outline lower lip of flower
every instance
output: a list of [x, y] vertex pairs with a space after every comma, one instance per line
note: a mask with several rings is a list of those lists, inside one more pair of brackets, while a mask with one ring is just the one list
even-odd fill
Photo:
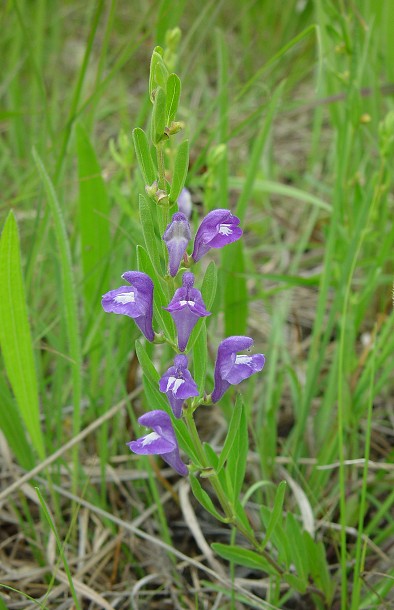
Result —
[[219, 227], [219, 233], [226, 236], [231, 235], [233, 232], [230, 224], [220, 224]]
[[152, 432], [145, 437], [141, 444], [144, 446], [149, 445], [161, 437], [155, 432]]
[[235, 360], [235, 364], [248, 364], [251, 362], [252, 358], [252, 357], [244, 355], [237, 355]]
[[184, 380], [173, 377], [170, 377], [168, 381], [166, 391], [172, 391], [174, 394], [178, 389], [184, 382]]
[[114, 299], [115, 302], [118, 303], [122, 304], [133, 303], [135, 302], [135, 296], [134, 292], [129, 292], [127, 293], [122, 293], [117, 295]]

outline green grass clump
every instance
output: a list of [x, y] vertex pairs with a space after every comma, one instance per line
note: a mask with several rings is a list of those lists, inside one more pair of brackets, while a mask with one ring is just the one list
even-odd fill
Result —
[[[390, 607], [393, 602], [394, 573], [390, 556], [394, 538], [392, 424], [393, 276], [394, 36], [394, 6], [390, 2], [317, 0], [273, 2], [142, 3], [14, 0], [1, 6], [3, 62], [0, 95], [2, 197], [0, 255], [0, 418], [2, 457], [0, 560], [2, 566], [0, 607], [90, 608], [338, 608], [350, 610]], [[142, 376], [134, 345], [139, 333], [130, 320], [104, 315], [99, 299], [127, 269], [136, 269], [147, 227], [139, 222], [139, 194], [145, 192], [131, 136], [134, 127], [149, 128], [149, 60], [156, 44], [168, 49], [166, 59], [183, 81], [178, 116], [185, 123], [191, 150], [187, 186], [192, 190], [194, 229], [204, 213], [216, 207], [228, 207], [241, 218], [245, 238], [212, 257], [222, 262], [207, 335], [212, 358], [198, 375], [211, 388], [215, 348], [224, 334], [249, 334], [268, 361], [262, 374], [241, 387], [250, 445], [245, 479], [239, 499], [266, 549], [292, 568], [286, 578], [270, 575], [269, 567], [231, 529], [191, 500], [188, 486], [158, 461], [133, 458], [124, 444], [141, 433], [136, 420], [143, 411], [158, 407], [149, 401], [149, 379]], [[227, 392], [221, 408], [206, 409], [197, 421], [202, 437], [219, 453], [238, 399], [235, 390]], [[156, 367], [162, 371], [170, 358], [165, 345], [154, 353]], [[197, 491], [214, 513], [204, 480]], [[153, 358], [152, 345], [145, 345], [138, 357]], [[175, 149], [166, 152], [169, 167], [173, 167]]]

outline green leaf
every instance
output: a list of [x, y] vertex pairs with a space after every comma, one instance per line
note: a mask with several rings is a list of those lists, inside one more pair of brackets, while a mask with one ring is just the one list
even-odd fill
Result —
[[239, 428], [240, 420], [242, 413], [242, 409], [234, 408], [232, 414], [227, 435], [219, 460], [217, 468], [218, 473], [222, 469], [229, 455], [239, 432]]
[[160, 86], [156, 91], [152, 114], [152, 122], [151, 124], [152, 142], [156, 145], [162, 140], [165, 134], [166, 120], [166, 96], [164, 91]]
[[[292, 561], [292, 549], [289, 543], [287, 534], [279, 521], [278, 521], [271, 535], [271, 542], [278, 551], [278, 560], [286, 565], [288, 569]], [[271, 518], [271, 511], [267, 506], [262, 506], [260, 509], [261, 517], [264, 528], [267, 529]]]
[[[61, 301], [64, 311], [64, 320], [69, 346], [69, 353], [71, 361], [73, 392], [73, 433], [78, 434], [81, 425], [80, 416], [80, 411], [82, 376], [82, 359], [79, 330], [77, 301], [70, 247], [63, 217], [59, 202], [52, 183], [38, 154], [33, 149], [33, 156], [46, 192], [47, 200], [53, 219], [59, 258], [62, 290]], [[78, 448], [76, 445], [73, 456], [75, 467], [78, 455]], [[75, 476], [79, 473], [76, 467]]]
[[133, 131], [133, 139], [136, 155], [140, 169], [142, 173], [145, 184], [150, 186], [157, 178], [157, 173], [151, 156], [150, 149], [147, 137], [144, 131], [140, 128], [135, 128]]
[[189, 165], [189, 140], [184, 140], [179, 146], [175, 159], [173, 175], [169, 197], [170, 203], [175, 203], [177, 200], [185, 183]]
[[298, 575], [303, 581], [307, 582], [309, 570], [308, 552], [305, 545], [302, 530], [302, 526], [296, 519], [292, 513], [288, 513], [286, 520], [286, 533], [293, 551], [292, 555], [292, 559], [297, 571]]
[[94, 150], [87, 133], [80, 123], [76, 127], [77, 143], [79, 186], [79, 221], [81, 240], [81, 255], [84, 278], [83, 287], [85, 306], [88, 312], [94, 310], [98, 313], [101, 309], [100, 298], [108, 284], [108, 257], [111, 248], [109, 216], [110, 206], [106, 186], [101, 174], [101, 170]]
[[324, 592], [327, 602], [331, 600], [334, 588], [327, 562], [325, 550], [323, 543], [321, 541], [317, 542], [314, 540], [308, 532], [304, 531], [303, 536], [305, 546], [309, 562], [309, 571], [315, 583]]
[[147, 252], [142, 246], [137, 246], [137, 253], [138, 269], [148, 274], [154, 282], [154, 313], [156, 321], [169, 338], [173, 340], [175, 339], [175, 329], [171, 316], [166, 312], [162, 308], [168, 306], [169, 300], [163, 290], [160, 277], [158, 276]]
[[140, 340], [136, 340], [135, 345], [136, 352], [138, 360], [142, 369], [144, 373], [152, 383], [158, 385], [160, 376]]
[[160, 46], [156, 46], [153, 50], [150, 63], [149, 84], [149, 94], [151, 102], [154, 103], [154, 92], [157, 85], [155, 77], [156, 73], [156, 65], [163, 62], [163, 50]]
[[204, 392], [206, 379], [207, 357], [207, 335], [205, 319], [201, 325], [200, 331], [196, 340], [194, 343], [194, 351], [193, 366], [194, 378], [201, 396]]
[[0, 340], [6, 372], [18, 405], [19, 411], [30, 437], [33, 446], [41, 458], [45, 457], [44, 441], [40, 426], [40, 417], [37, 379], [34, 359], [32, 339], [30, 329], [22, 271], [18, 230], [14, 214], [10, 210], [0, 239]]
[[275, 575], [277, 574], [273, 567], [265, 558], [254, 551], [235, 545], [228, 545], [220, 543], [214, 543], [210, 545], [214, 551], [220, 556], [227, 560], [246, 567], [263, 571]]
[[171, 122], [175, 120], [175, 116], [178, 108], [181, 91], [181, 82], [179, 78], [176, 74], [173, 73], [169, 75], [167, 82], [166, 99], [166, 122], [167, 126], [170, 126]]
[[224, 248], [221, 271], [224, 277], [224, 300], [225, 322], [225, 333], [227, 336], [232, 335], [245, 335], [247, 327], [248, 309], [248, 299], [249, 299], [246, 281], [244, 254], [244, 247], [242, 239]]
[[21, 466], [29, 471], [35, 464], [35, 457], [32, 448], [32, 444], [26, 435], [26, 431], [24, 427], [15, 401], [10, 392], [9, 386], [7, 384], [5, 377], [0, 377], [0, 400], [1, 404], [0, 413], [0, 428], [5, 436], [8, 444], [15, 456]]
[[294, 589], [300, 593], [303, 594], [306, 592], [307, 584], [303, 579], [299, 577], [294, 574], [284, 573], [283, 575], [283, 579]]
[[287, 485], [286, 481], [281, 481], [276, 491], [275, 499], [274, 504], [267, 527], [266, 526], [266, 531], [262, 545], [264, 548], [270, 539], [275, 527], [282, 515], [282, 510], [284, 499], [286, 489]]
[[154, 79], [158, 86], [159, 86], [163, 89], [166, 94], [167, 92], [167, 84], [169, 73], [164, 61], [157, 61], [155, 66], [154, 75]]
[[228, 455], [226, 472], [229, 482], [229, 490], [232, 486], [232, 501], [235, 502], [239, 497], [242, 487], [245, 475], [248, 449], [248, 434], [246, 416], [241, 396], [238, 394], [234, 408], [241, 410], [238, 433], [235, 437], [233, 444], [233, 449]]
[[[207, 311], [211, 308], [215, 297], [217, 285], [217, 270], [216, 265], [212, 260], [206, 270], [201, 287], [201, 292]], [[189, 352], [195, 345], [195, 344], [199, 338], [200, 333], [207, 323], [207, 318], [202, 321], [197, 323], [190, 336], [188, 343], [188, 348]]]
[[192, 474], [190, 474], [190, 482], [193, 493], [196, 498], [205, 509], [218, 520], [223, 523], [227, 522], [225, 518], [221, 516], [215, 507], [210, 497], [207, 493], [202, 487], [198, 479]]
[[141, 225], [144, 237], [146, 249], [157, 274], [161, 276], [163, 274], [161, 268], [160, 257], [157, 245], [158, 238], [156, 234], [152, 211], [152, 205], [154, 205], [150, 200], [148, 201], [143, 195], [139, 195], [139, 210]]
[[208, 311], [212, 306], [215, 298], [217, 287], [217, 267], [214, 261], [211, 261], [208, 266], [204, 275], [201, 287], [201, 293], [205, 304]]

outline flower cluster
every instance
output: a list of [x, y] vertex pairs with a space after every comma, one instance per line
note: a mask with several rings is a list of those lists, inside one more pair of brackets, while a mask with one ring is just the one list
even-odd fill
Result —
[[[176, 328], [179, 353], [175, 356], [173, 363], [161, 377], [159, 383], [159, 390], [166, 395], [174, 417], [178, 419], [182, 417], [185, 401], [199, 396], [198, 388], [188, 368], [189, 361], [185, 353], [192, 331], [201, 318], [212, 315], [207, 310], [200, 290], [194, 287], [195, 276], [188, 271], [182, 274], [182, 286], [176, 290], [169, 304], [164, 308], [173, 318]], [[152, 279], [145, 273], [137, 271], [128, 271], [121, 276], [130, 284], [108, 292], [102, 298], [102, 305], [105, 311], [132, 317], [147, 340], [152, 342], [160, 337], [153, 330], [153, 308], [154, 286]], [[210, 395], [202, 397], [201, 402], [217, 403], [229, 387], [237, 384], [263, 369], [265, 361], [264, 354], [238, 354], [252, 349], [253, 339], [243, 336], [232, 336], [223, 340], [218, 348], [214, 372], [214, 388]], [[152, 432], [127, 444], [134, 453], [158, 455], [181, 475], [187, 475], [188, 469], [180, 457], [178, 444], [170, 416], [162, 410], [153, 410], [139, 417], [139, 424], [152, 428]], [[218, 209], [207, 214], [200, 224], [195, 237], [191, 263], [199, 261], [211, 248], [220, 248], [239, 239], [242, 234], [238, 218], [228, 210]], [[184, 188], [181, 194], [183, 201], [179, 201], [179, 208], [185, 209], [174, 214], [163, 236], [168, 250], [169, 272], [174, 278], [177, 274], [183, 258], [189, 263], [186, 250], [191, 238], [190, 226], [185, 211], [190, 215], [191, 200]]]
[[[212, 248], [220, 248], [237, 240], [242, 236], [242, 230], [239, 226], [239, 219], [228, 210], [224, 209], [216, 209], [207, 214], [201, 223], [198, 229], [195, 237], [193, 251], [191, 257], [194, 262], [198, 261]], [[172, 277], [176, 276], [183, 258], [187, 259], [186, 250], [191, 238], [191, 231], [186, 213], [179, 211], [173, 215], [171, 223], [169, 223], [163, 236], [165, 242], [168, 250], [169, 260], [169, 272]], [[178, 203], [180, 209], [188, 210], [186, 201], [188, 201], [186, 193], [182, 192], [181, 204]]]

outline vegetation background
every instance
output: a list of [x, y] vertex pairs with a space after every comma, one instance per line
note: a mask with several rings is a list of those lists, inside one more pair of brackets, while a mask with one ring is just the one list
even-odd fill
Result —
[[[1, 476], [0, 487], [0, 609], [250, 608], [393, 608], [393, 509], [393, 283], [394, 3], [389, 0], [267, 0], [147, 1], [9, 0], [1, 4], [0, 162], [2, 182], [0, 265], [0, 338], [2, 354], [0, 381]], [[194, 227], [206, 211], [219, 206], [242, 211], [245, 237], [236, 257], [214, 256], [222, 265], [215, 320], [208, 329], [212, 355], [223, 334], [249, 334], [268, 360], [264, 372], [241, 387], [248, 414], [250, 446], [243, 498], [255, 528], [262, 530], [280, 480], [288, 483], [282, 511], [296, 572], [305, 583], [321, 579], [320, 596], [261, 573], [236, 558], [231, 563], [212, 554], [211, 542], [231, 542], [231, 529], [214, 521], [191, 497], [187, 483], [157, 461], [130, 455], [124, 444], [139, 433], [136, 417], [150, 407], [141, 391], [141, 372], [133, 348], [139, 332], [130, 320], [103, 314], [100, 295], [118, 285], [120, 274], [136, 266], [136, 245], [143, 240], [138, 215], [138, 194], [144, 190], [131, 142], [131, 129], [146, 126], [150, 110], [148, 91], [149, 60], [155, 44], [166, 46], [166, 33], [178, 26], [183, 34], [174, 59], [183, 86], [179, 116], [192, 143], [188, 186], [192, 193]], [[199, 430], [215, 449], [222, 447], [236, 392], [229, 392], [222, 407], [198, 413]], [[311, 565], [306, 529], [322, 548], [321, 565]], [[164, 347], [157, 368], [169, 361]], [[212, 387], [212, 361], [207, 372], [207, 386]]]

